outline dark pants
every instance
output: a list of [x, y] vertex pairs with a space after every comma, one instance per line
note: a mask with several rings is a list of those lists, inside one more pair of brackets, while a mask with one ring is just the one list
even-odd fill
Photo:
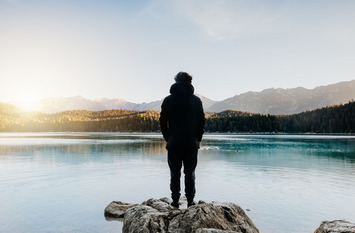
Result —
[[185, 183], [185, 191], [186, 197], [188, 201], [193, 201], [195, 194], [195, 169], [197, 165], [197, 154], [198, 150], [194, 148], [186, 148], [182, 147], [180, 148], [168, 149], [168, 162], [170, 169], [171, 178], [170, 183], [170, 187], [172, 194], [171, 196], [174, 201], [178, 201], [180, 197], [180, 181], [182, 164], [184, 165]]

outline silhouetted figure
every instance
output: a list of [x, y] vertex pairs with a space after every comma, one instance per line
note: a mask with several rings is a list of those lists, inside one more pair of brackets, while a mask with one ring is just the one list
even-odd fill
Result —
[[171, 177], [170, 183], [171, 195], [173, 202], [170, 204], [175, 207], [179, 207], [180, 189], [180, 181], [182, 164], [184, 165], [185, 183], [185, 193], [188, 203], [188, 207], [195, 204], [194, 202], [195, 190], [195, 170], [197, 163], [197, 154], [204, 130], [205, 118], [201, 99], [194, 95], [194, 88], [191, 84], [192, 78], [188, 73], [180, 72], [175, 77], [176, 83], [171, 86], [170, 91], [170, 95], [165, 98], [161, 106], [160, 123], [162, 134], [167, 143], [166, 147], [168, 151], [168, 161]]

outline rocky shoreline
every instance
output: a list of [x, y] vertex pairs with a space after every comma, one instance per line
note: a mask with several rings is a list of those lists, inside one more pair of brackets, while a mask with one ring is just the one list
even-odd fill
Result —
[[[152, 232], [179, 233], [193, 232], [200, 233], [259, 233], [259, 231], [252, 221], [241, 207], [233, 203], [225, 203], [215, 202], [207, 203], [203, 201], [199, 201], [196, 205], [186, 208], [186, 200], [182, 199], [180, 202], [180, 208], [175, 208], [170, 205], [171, 200], [168, 198], [154, 199], [152, 198], [140, 204], [133, 204], [116, 201], [111, 202], [105, 209], [104, 213], [106, 218], [119, 220], [123, 221], [122, 233], [148, 233]], [[314, 233], [355, 233], [355, 224], [342, 220], [324, 222], [316, 229]]]

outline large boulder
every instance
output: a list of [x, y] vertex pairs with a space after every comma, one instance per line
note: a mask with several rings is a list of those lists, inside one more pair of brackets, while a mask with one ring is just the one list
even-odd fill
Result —
[[332, 221], [326, 221], [321, 224], [315, 231], [314, 233], [355, 233], [355, 224], [344, 220], [336, 220]]
[[[178, 209], [171, 206], [169, 198], [163, 198], [161, 199], [150, 199], [137, 206], [128, 209], [124, 214], [123, 229], [123, 233], [148, 233], [152, 232], [181, 233], [191, 232], [206, 233], [258, 233], [259, 231], [253, 223], [245, 213], [243, 209], [237, 205], [232, 203], [220, 203], [216, 202], [208, 203], [201, 201], [195, 205], [188, 208], [184, 208]], [[181, 207], [186, 206], [186, 203], [182, 203]]]

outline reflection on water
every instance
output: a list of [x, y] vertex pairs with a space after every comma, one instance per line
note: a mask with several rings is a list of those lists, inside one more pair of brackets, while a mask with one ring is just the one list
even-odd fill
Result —
[[[1, 221], [0, 232], [120, 232], [123, 223], [114, 221], [106, 221], [103, 216], [103, 211], [106, 205], [113, 200], [139, 203], [151, 197], [157, 198], [169, 196], [169, 171], [166, 161], [165, 143], [159, 134], [81, 133], [19, 133], [0, 134], [0, 217]], [[353, 184], [355, 177], [355, 136], [279, 135], [206, 135], [201, 146], [197, 171], [197, 200], [216, 201], [231, 201], [251, 210], [248, 214], [261, 232], [313, 232], [323, 220], [342, 219], [355, 222], [355, 188]]]

